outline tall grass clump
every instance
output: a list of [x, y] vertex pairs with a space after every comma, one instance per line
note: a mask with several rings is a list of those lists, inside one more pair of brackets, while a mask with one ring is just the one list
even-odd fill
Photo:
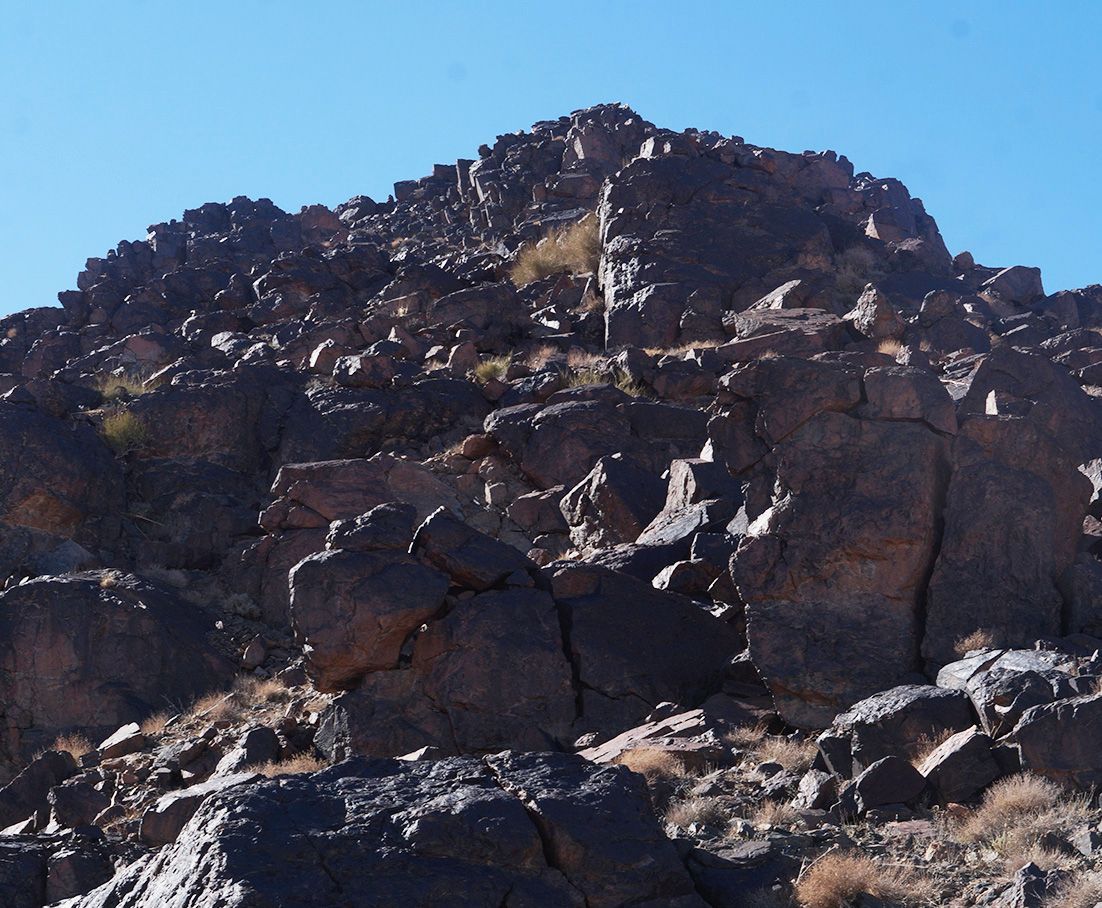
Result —
[[119, 455], [125, 455], [144, 446], [149, 440], [148, 428], [141, 418], [126, 409], [120, 409], [106, 415], [101, 425], [101, 434], [109, 446]]
[[563, 273], [580, 274], [591, 273], [597, 270], [601, 251], [597, 219], [594, 215], [590, 214], [573, 224], [551, 231], [538, 242], [521, 247], [510, 270], [510, 277], [515, 285], [521, 287], [551, 275]]

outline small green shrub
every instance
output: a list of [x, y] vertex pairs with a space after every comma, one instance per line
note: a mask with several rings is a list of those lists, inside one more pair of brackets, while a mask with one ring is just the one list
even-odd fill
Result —
[[101, 433], [108, 444], [118, 455], [125, 455], [144, 446], [149, 441], [149, 431], [144, 422], [136, 415], [128, 410], [122, 409], [111, 413], [105, 417], [101, 426]]
[[148, 375], [141, 373], [126, 373], [120, 374], [108, 373], [99, 377], [95, 382], [95, 386], [105, 401], [113, 401], [123, 398], [140, 396], [156, 387], [156, 382], [150, 382]]
[[504, 378], [511, 361], [511, 355], [499, 355], [482, 360], [474, 369], [474, 374], [477, 381], [483, 384], [495, 379], [500, 380]]

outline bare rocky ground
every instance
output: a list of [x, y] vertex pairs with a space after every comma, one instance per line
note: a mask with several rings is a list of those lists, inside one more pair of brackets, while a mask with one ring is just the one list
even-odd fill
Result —
[[900, 182], [861, 173], [835, 152], [789, 154], [705, 131], [668, 132], [610, 104], [541, 123], [395, 188], [394, 197], [284, 213], [266, 200], [206, 204], [89, 263], [60, 303], [0, 319], [0, 903], [18, 908], [361, 906], [1093, 906], [1102, 901], [1102, 693], [1102, 404], [1102, 287], [1046, 293], [1037, 268], [985, 266], [947, 251], [933, 220]]

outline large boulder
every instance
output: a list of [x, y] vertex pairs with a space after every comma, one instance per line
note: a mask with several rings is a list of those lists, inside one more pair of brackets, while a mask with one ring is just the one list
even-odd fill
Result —
[[580, 691], [579, 725], [588, 729], [619, 732], [636, 724], [661, 702], [673, 702], [694, 707], [720, 687], [727, 662], [743, 648], [737, 630], [681, 596], [657, 590], [646, 583], [593, 564], [554, 564], [547, 569], [554, 598], [562, 611], [565, 635]]
[[1102, 694], [1093, 694], [1035, 706], [1025, 711], [1006, 741], [1017, 750], [1021, 768], [1085, 790], [1095, 790], [1102, 781]]
[[936, 665], [954, 661], [957, 642], [979, 629], [989, 632], [998, 646], [1023, 646], [1042, 636], [1060, 636], [1063, 599], [1057, 585], [1065, 570], [1073, 563], [1092, 486], [1072, 458], [1049, 434], [1027, 419], [993, 416], [973, 416], [965, 422], [953, 445], [953, 471], [946, 498], [940, 550], [929, 583], [923, 655]]
[[351, 688], [368, 672], [397, 668], [401, 648], [409, 635], [441, 610], [448, 587], [448, 577], [402, 552], [326, 550], [307, 557], [290, 571], [292, 627], [303, 646], [307, 671], [320, 691], [335, 691]]
[[648, 902], [679, 908], [704, 908], [688, 875], [653, 814], [641, 779], [618, 767], [598, 768], [577, 757], [549, 754], [526, 756], [503, 755], [484, 762], [469, 757], [435, 762], [352, 761], [310, 776], [291, 777], [232, 789], [209, 797], [171, 846], [126, 868], [113, 881], [68, 904], [66, 908], [202, 908], [215, 904], [227, 908], [276, 908], [280, 906], [433, 906], [450, 903], [495, 908], [503, 904], [599, 908]]
[[225, 685], [233, 667], [210, 647], [206, 638], [214, 623], [194, 607], [133, 577], [112, 572], [91, 572], [60, 577], [43, 577], [0, 593], [0, 638], [6, 642], [0, 654], [0, 701], [3, 705], [3, 734], [0, 738], [0, 777], [7, 779], [32, 754], [47, 747], [59, 733], [80, 730], [93, 740], [103, 739], [121, 725], [140, 720], [170, 703], [188, 700], [211, 689]]
[[562, 498], [560, 506], [570, 528], [571, 541], [580, 549], [609, 547], [616, 544], [633, 542], [662, 507], [667, 485], [655, 474], [643, 469], [620, 453], [600, 458], [587, 476]]
[[732, 577], [746, 605], [747, 634], [754, 661], [775, 696], [779, 713], [790, 723], [804, 727], [825, 727], [847, 704], [899, 683], [919, 666], [925, 582], [937, 551], [941, 504], [947, 479], [947, 442], [921, 423], [858, 419], [828, 410], [782, 436], [775, 420], [766, 423], [786, 441], [776, 448], [777, 463], [773, 505], [753, 523], [731, 561]]
[[[0, 401], [0, 522], [11, 527], [75, 540], [82, 545], [96, 549], [109, 546], [118, 532], [118, 517], [125, 499], [122, 469], [102, 439], [85, 423], [70, 423], [34, 409]], [[0, 570], [18, 566], [0, 564]]]

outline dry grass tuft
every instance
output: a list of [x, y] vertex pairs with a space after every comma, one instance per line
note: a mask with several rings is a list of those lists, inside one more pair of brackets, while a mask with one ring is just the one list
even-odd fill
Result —
[[634, 772], [644, 776], [648, 782], [663, 780], [687, 778], [690, 774], [683, 761], [668, 751], [657, 748], [640, 747], [629, 750], [621, 754], [617, 762]]
[[795, 772], [802, 772], [810, 768], [817, 752], [817, 747], [813, 739], [800, 739], [775, 736], [765, 736], [755, 749], [755, 756], [761, 762], [772, 762], [781, 765], [784, 769]]
[[954, 652], [959, 658], [963, 658], [969, 652], [979, 650], [986, 650], [995, 648], [995, 638], [992, 630], [980, 628], [958, 639], [954, 645]]
[[550, 359], [559, 354], [558, 348], [552, 345], [546, 344], [541, 346], [529, 354], [525, 360], [525, 364], [530, 368], [536, 371], [545, 368]]
[[889, 356], [893, 358], [897, 357], [904, 347], [899, 340], [888, 338], [880, 341], [877, 346], [877, 352], [881, 354]]
[[724, 741], [732, 747], [743, 750], [756, 748], [767, 735], [767, 725], [763, 723], [741, 726], [732, 729], [724, 735]]
[[685, 828], [695, 824], [725, 828], [728, 821], [728, 813], [720, 799], [713, 797], [691, 797], [672, 804], [665, 814], [666, 822], [678, 828]]
[[148, 737], [154, 737], [163, 734], [168, 721], [173, 715], [167, 711], [160, 711], [149, 716], [143, 720], [140, 726], [142, 734]]
[[909, 868], [889, 865], [863, 854], [848, 852], [831, 852], [818, 859], [802, 873], [795, 886], [796, 899], [802, 908], [848, 908], [857, 896], [867, 895], [895, 905], [916, 906], [932, 904], [932, 883]]
[[237, 679], [230, 691], [218, 691], [209, 693], [196, 700], [188, 710], [188, 715], [193, 718], [200, 718], [207, 721], [237, 721], [253, 710], [274, 704], [283, 703], [290, 699], [290, 694], [283, 682], [275, 678], [261, 679], [251, 676], [244, 676]]
[[562, 372], [563, 387], [568, 388], [581, 387], [600, 384], [609, 384], [632, 397], [638, 397], [647, 395], [647, 388], [631, 379], [629, 375], [622, 370], [614, 368], [607, 371], [601, 371], [595, 368], [583, 368], [576, 370]]
[[94, 749], [93, 745], [86, 736], [80, 733], [71, 733], [57, 737], [53, 743], [50, 749], [55, 751], [68, 752], [73, 758], [77, 760]]
[[124, 455], [141, 448], [149, 442], [149, 431], [144, 422], [137, 416], [128, 410], [122, 409], [109, 414], [104, 418], [100, 428], [101, 434], [110, 447], [119, 455]]
[[1074, 874], [1062, 882], [1043, 900], [1044, 908], [1092, 908], [1102, 901], [1102, 873], [1094, 872]]
[[917, 768], [939, 747], [956, 733], [951, 729], [945, 729], [933, 735], [922, 735], [908, 746], [909, 762]]
[[519, 288], [551, 275], [562, 273], [581, 274], [596, 272], [599, 263], [601, 251], [597, 219], [594, 215], [590, 214], [573, 224], [553, 231], [535, 244], [527, 244], [520, 249], [510, 270], [510, 278]]
[[302, 753], [276, 761], [271, 761], [251, 768], [251, 770], [269, 778], [285, 775], [294, 775], [310, 773], [326, 768], [329, 764], [314, 754], [310, 753]]
[[474, 374], [477, 381], [483, 384], [495, 379], [500, 380], [504, 379], [506, 373], [511, 363], [512, 359], [510, 355], [500, 355], [481, 360], [474, 369]]
[[111, 373], [100, 376], [95, 383], [96, 389], [106, 401], [113, 401], [121, 398], [136, 397], [154, 389], [159, 382], [151, 382], [147, 374], [136, 374], [126, 373], [118, 374]]
[[1030, 860], [1055, 866], [1063, 859], [1049, 847], [1053, 837], [1065, 835], [1089, 817], [1089, 804], [1086, 797], [1070, 793], [1052, 781], [1025, 772], [999, 780], [987, 790], [979, 806], [967, 814], [951, 831], [952, 838], [964, 844], [984, 844], [1007, 861], [1008, 866], [1020, 866]]
[[797, 810], [790, 803], [770, 799], [766, 799], [754, 808], [747, 819], [755, 826], [766, 826], [789, 827], [799, 822], [800, 816]]

